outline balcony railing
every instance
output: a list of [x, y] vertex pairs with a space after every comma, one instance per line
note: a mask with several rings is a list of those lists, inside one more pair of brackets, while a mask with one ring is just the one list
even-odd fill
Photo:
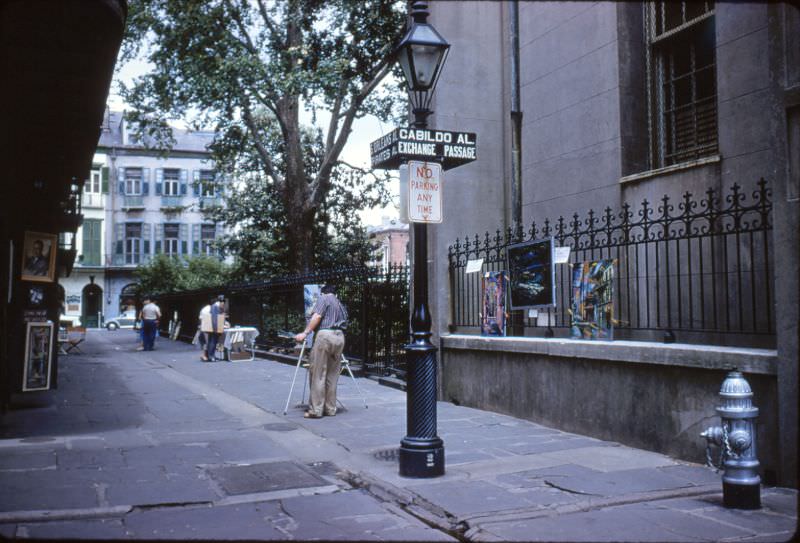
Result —
[[127, 195], [123, 197], [123, 202], [122, 206], [126, 209], [131, 209], [144, 208], [144, 197], [141, 195]]
[[136, 267], [136, 266], [149, 263], [152, 258], [151, 254], [118, 254], [106, 255], [106, 261], [107, 265], [116, 266], [125, 266]]
[[84, 192], [82, 199], [82, 208], [105, 208], [106, 199], [104, 194], [96, 193], [88, 193]]
[[182, 206], [183, 196], [162, 196], [161, 201], [161, 205], [160, 203], [161, 208], [174, 208]]
[[218, 196], [200, 196], [200, 208], [205, 209], [213, 207], [217, 207], [222, 205], [222, 198]]

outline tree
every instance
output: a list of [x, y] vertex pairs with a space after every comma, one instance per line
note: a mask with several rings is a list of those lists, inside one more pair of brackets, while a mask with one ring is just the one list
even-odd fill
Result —
[[156, 295], [187, 290], [217, 287], [227, 284], [231, 273], [230, 267], [215, 258], [207, 256], [197, 256], [181, 259], [161, 254], [155, 256], [148, 264], [139, 266], [135, 271], [140, 295]]
[[[339, 158], [356, 119], [369, 113], [385, 121], [400, 118], [398, 90], [394, 83], [377, 88], [393, 68], [389, 61], [391, 49], [401, 35], [406, 3], [400, 0], [130, 0], [128, 32], [123, 47], [123, 60], [144, 53], [154, 69], [120, 92], [135, 109], [128, 116], [139, 128], [140, 135], [167, 147], [172, 137], [166, 122], [191, 115], [197, 125], [214, 126], [218, 135], [212, 147], [219, 170], [243, 183], [229, 192], [227, 210], [215, 210], [216, 217], [237, 226], [238, 232], [228, 245], [251, 267], [250, 257], [284, 262], [285, 271], [296, 272], [310, 270], [317, 256], [326, 261], [335, 250], [328, 242], [335, 230], [350, 227], [343, 239], [352, 238], [359, 226], [353, 210], [386, 201], [381, 179], [342, 162]], [[308, 127], [301, 124], [301, 108], [307, 108], [312, 119]]]

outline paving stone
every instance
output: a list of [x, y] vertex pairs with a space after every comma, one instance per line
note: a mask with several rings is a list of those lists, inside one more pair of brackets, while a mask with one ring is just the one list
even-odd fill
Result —
[[103, 519], [101, 520], [64, 521], [52, 521], [33, 524], [29, 523], [21, 525], [27, 532], [27, 537], [45, 540], [70, 539], [91, 540], [95, 539], [104, 540], [126, 539], [126, 530], [121, 519]]
[[59, 469], [96, 469], [100, 468], [109, 469], [127, 466], [122, 452], [118, 449], [101, 449], [85, 450], [81, 449], [79, 450], [66, 450], [57, 452], [57, 461]]
[[516, 509], [532, 504], [521, 494], [513, 494], [498, 486], [482, 481], [455, 481], [420, 485], [414, 487], [414, 492], [455, 515], [460, 515]]
[[0, 537], [11, 539], [16, 536], [17, 528], [17, 524], [11, 523], [9, 524], [0, 524]]
[[199, 477], [179, 476], [169, 477], [165, 476], [159, 480], [154, 481], [136, 482], [120, 481], [109, 485], [105, 492], [108, 505], [135, 505], [133, 506], [211, 502], [217, 500], [220, 496], [213, 490], [210, 482]]
[[505, 474], [497, 476], [497, 481], [507, 486], [521, 488], [547, 487], [547, 480], [559, 485], [562, 480], [570, 480], [574, 478], [580, 479], [597, 475], [599, 472], [585, 467], [572, 464], [566, 464], [544, 468], [540, 468]]
[[286, 450], [266, 437], [256, 440], [241, 438], [214, 442], [209, 445], [209, 449], [215, 452], [219, 458], [221, 462], [256, 461], [286, 456]]
[[707, 520], [699, 519], [688, 514], [672, 511], [651, 509], [647, 505], [637, 504], [635, 505], [611, 508], [580, 513], [544, 517], [523, 521], [486, 524], [481, 526], [492, 534], [503, 539], [512, 540], [554, 542], [558, 541], [629, 542], [714, 541], [722, 539], [752, 535], [744, 530]]
[[282, 513], [278, 504], [274, 502], [209, 507], [174, 508], [155, 510], [136, 511], [126, 516], [125, 523], [130, 536], [137, 539], [216, 540], [287, 540], [286, 534], [272, 526], [270, 519], [281, 517]]
[[69, 484], [52, 483], [39, 486], [30, 483], [21, 487], [12, 487], [1, 485], [3, 490], [0, 494], [0, 512], [60, 509], [89, 508], [98, 507], [97, 493], [94, 487], [87, 483]]
[[56, 454], [54, 451], [28, 452], [23, 453], [15, 452], [0, 452], [0, 470], [46, 468], [56, 466]]

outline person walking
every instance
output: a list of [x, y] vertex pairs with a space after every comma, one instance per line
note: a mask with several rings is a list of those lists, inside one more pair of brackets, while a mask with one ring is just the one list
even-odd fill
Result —
[[310, 385], [309, 409], [304, 414], [304, 418], [319, 418], [323, 416], [335, 416], [337, 408], [337, 393], [338, 379], [341, 372], [341, 361], [345, 340], [343, 331], [348, 317], [346, 309], [339, 300], [332, 285], [324, 285], [312, 311], [312, 315], [304, 331], [294, 337], [297, 342], [303, 342], [310, 332], [318, 328], [310, 355], [309, 375]]
[[216, 299], [210, 299], [208, 304], [205, 305], [201, 310], [199, 314], [199, 319], [200, 323], [199, 325], [200, 335], [199, 339], [202, 350], [201, 360], [207, 362], [209, 361], [208, 352], [208, 334], [212, 332], [211, 319], [211, 307], [214, 303]]
[[159, 307], [149, 298], [145, 298], [143, 307], [140, 314], [142, 325], [143, 343], [144, 351], [152, 351], [158, 326], [158, 321], [161, 317], [161, 312]]
[[216, 357], [217, 347], [220, 337], [224, 329], [225, 316], [224, 303], [224, 295], [219, 295], [216, 301], [210, 306], [209, 321], [207, 325], [203, 326], [203, 330], [206, 334], [206, 349], [208, 361], [213, 362], [217, 361]]

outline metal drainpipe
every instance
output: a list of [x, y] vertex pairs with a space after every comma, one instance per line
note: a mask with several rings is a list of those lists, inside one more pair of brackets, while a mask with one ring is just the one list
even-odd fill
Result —
[[512, 223], [515, 230], [520, 227], [522, 219], [522, 182], [521, 159], [521, 133], [522, 113], [520, 103], [520, 56], [519, 33], [519, 7], [518, 0], [511, 0], [510, 4], [511, 74], [511, 99], [512, 143]]

